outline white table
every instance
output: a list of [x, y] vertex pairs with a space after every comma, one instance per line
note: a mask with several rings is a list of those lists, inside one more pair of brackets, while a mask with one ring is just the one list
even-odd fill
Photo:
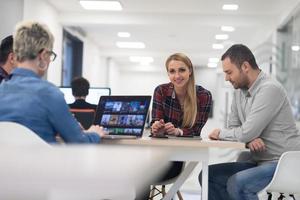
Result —
[[162, 139], [154, 138], [144, 137], [140, 139], [131, 139], [109, 140], [103, 140], [102, 144], [113, 145], [126, 145], [132, 147], [137, 146], [141, 146], [145, 148], [149, 148], [157, 150], [160, 152], [168, 152], [170, 161], [188, 161], [189, 163], [173, 185], [167, 193], [163, 200], [170, 200], [175, 194], [180, 187], [188, 177], [200, 161], [202, 164], [202, 200], [208, 200], [208, 168], [209, 152], [209, 148], [223, 148], [244, 149], [245, 147], [244, 143], [233, 142], [225, 141], [220, 141], [202, 140], [195, 138], [174, 138]]
[[[159, 152], [150, 148], [132, 147], [119, 147], [103, 145], [84, 145], [44, 147], [38, 146], [13, 146], [1, 145], [0, 150], [0, 199], [19, 200], [27, 199], [34, 200], [99, 200], [103, 199], [124, 200], [134, 199], [136, 189], [144, 188], [149, 182], [153, 181], [153, 177], [158, 177], [163, 170], [167, 167], [168, 163], [167, 159], [169, 156], [167, 152]], [[162, 166], [157, 166], [152, 160], [162, 161]], [[148, 170], [146, 174], [144, 170]], [[143, 175], [143, 179], [139, 178]]]

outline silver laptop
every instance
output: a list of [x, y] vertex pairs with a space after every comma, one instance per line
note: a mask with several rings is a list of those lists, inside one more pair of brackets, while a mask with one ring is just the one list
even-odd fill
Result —
[[118, 139], [123, 138], [137, 138], [142, 137], [147, 116], [151, 99], [151, 96], [101, 96], [98, 105], [95, 118], [93, 123], [97, 125], [103, 126], [105, 130], [109, 133], [105, 138], [113, 139], [116, 138]]

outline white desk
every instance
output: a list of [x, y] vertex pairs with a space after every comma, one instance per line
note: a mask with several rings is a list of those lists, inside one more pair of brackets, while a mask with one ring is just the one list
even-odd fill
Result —
[[244, 143], [233, 142], [225, 141], [206, 141], [194, 138], [162, 139], [145, 137], [137, 140], [133, 139], [107, 140], [102, 141], [103, 144], [114, 145], [142, 146], [146, 148], [150, 147], [154, 150], [158, 150], [158, 152], [171, 152], [170, 155], [169, 160], [174, 161], [189, 161], [189, 163], [176, 181], [165, 196], [164, 200], [169, 200], [173, 197], [176, 192], [188, 177], [189, 175], [194, 169], [198, 163], [198, 162], [202, 162], [202, 200], [208, 200], [208, 168], [209, 148], [225, 148], [244, 149], [245, 147]]
[[[34, 146], [22, 147], [1, 145], [0, 150], [0, 199], [19, 200], [27, 199], [34, 200], [100, 200], [104, 199], [121, 200], [130, 200], [134, 199], [136, 186], [144, 187], [153, 181], [153, 177], [158, 177], [163, 170], [168, 164], [167, 159], [169, 155], [149, 148], [134, 147], [126, 148], [128, 147], [117, 148], [114, 146], [98, 145], [55, 146], [46, 148]], [[158, 162], [162, 162], [162, 166], [156, 166], [153, 160], [158, 160]]]

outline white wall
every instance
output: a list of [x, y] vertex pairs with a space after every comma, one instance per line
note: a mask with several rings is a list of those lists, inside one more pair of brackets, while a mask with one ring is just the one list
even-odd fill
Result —
[[91, 86], [94, 87], [108, 87], [108, 70], [106, 57], [102, 56], [101, 55], [101, 51], [92, 41], [87, 38], [86, 37], [84, 41], [83, 56], [83, 77], [87, 78], [89, 81]]
[[[40, 22], [48, 25], [55, 38], [54, 49], [58, 56], [55, 62], [51, 63], [49, 69], [47, 73], [47, 80], [57, 85], [57, 86], [61, 85], [62, 69], [62, 53], [63, 27], [59, 20], [59, 14], [57, 10], [51, 5], [45, 1], [35, 0], [24, 0], [24, 20], [36, 20]], [[106, 87], [108, 82], [107, 78], [108, 76], [106, 58], [101, 56], [101, 52], [98, 46], [88, 37], [82, 36], [73, 31], [68, 30], [77, 37], [82, 40], [84, 44], [83, 51], [83, 76], [89, 80], [91, 86], [96, 87]]]
[[58, 12], [51, 5], [46, 2], [38, 0], [24, 0], [24, 20], [33, 20], [38, 21], [42, 23], [47, 24], [50, 30], [53, 34], [55, 38], [54, 46], [53, 50], [57, 53], [58, 56], [54, 62], [50, 64], [47, 74], [47, 79], [51, 82], [57, 85], [60, 85], [61, 81], [61, 74], [62, 70], [61, 66], [62, 60], [61, 54], [62, 56], [62, 26], [59, 22], [58, 16]]
[[169, 82], [169, 80], [166, 71], [130, 71], [120, 70], [122, 71], [121, 75], [119, 79], [119, 84], [118, 84], [120, 88], [119, 90], [122, 94], [139, 95], [152, 95], [156, 86], [160, 84]]
[[[1, 7], [0, 15], [1, 23], [0, 36], [0, 40], [9, 35], [13, 34], [14, 28], [17, 22], [21, 21], [23, 17], [23, 0], [1, 0], [0, 3], [0, 9]], [[12, 11], [13, 9], [13, 13]]]
[[[111, 58], [107, 58], [108, 72], [108, 85], [111, 89], [112, 95], [119, 95], [123, 93], [122, 88], [122, 81], [120, 85], [120, 71], [119, 67]], [[123, 82], [123, 86], [126, 87], [126, 83], [124, 84]]]

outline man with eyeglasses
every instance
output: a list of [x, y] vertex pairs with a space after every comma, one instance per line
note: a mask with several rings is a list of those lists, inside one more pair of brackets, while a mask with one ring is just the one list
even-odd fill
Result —
[[13, 50], [13, 38], [11, 34], [10, 36], [8, 36], [1, 41], [0, 48], [0, 84], [3, 80], [7, 80], [9, 77], [9, 75], [14, 68], [15, 66]]
[[45, 25], [40, 24], [36, 22], [23, 22], [17, 26], [14, 36], [14, 41], [13, 48], [17, 64], [17, 68], [12, 71], [9, 80], [0, 85], [0, 121], [9, 121], [16, 122], [25, 126], [30, 129], [48, 143], [56, 143], [57, 132], [66, 143], [99, 143], [101, 138], [105, 133], [102, 127], [98, 126], [93, 126], [88, 130], [84, 132], [69, 111], [69, 108], [64, 99], [63, 95], [56, 86], [41, 78], [46, 72], [49, 66], [50, 62], [55, 60], [56, 54], [52, 51], [54, 39], [52, 34]]

